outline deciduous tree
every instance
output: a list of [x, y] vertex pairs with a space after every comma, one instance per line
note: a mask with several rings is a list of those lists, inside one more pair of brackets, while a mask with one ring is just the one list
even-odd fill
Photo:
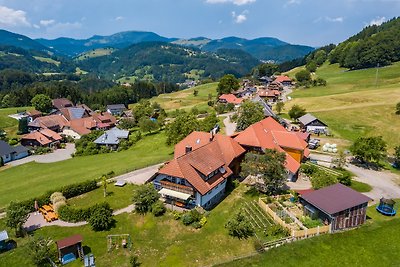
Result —
[[22, 205], [20, 205], [14, 202], [11, 202], [8, 207], [6, 213], [6, 226], [15, 229], [16, 236], [21, 236], [23, 233], [23, 225], [27, 220], [29, 216], [29, 210], [28, 210]]
[[143, 214], [151, 210], [152, 205], [156, 202], [159, 198], [158, 192], [155, 189], [152, 184], [146, 184], [140, 186], [134, 191], [133, 198], [133, 202], [135, 206], [135, 210], [140, 213]]
[[230, 74], [227, 74], [220, 79], [217, 89], [218, 94], [220, 95], [224, 94], [228, 94], [235, 90], [239, 89], [239, 82], [234, 75]]
[[31, 103], [35, 108], [37, 110], [46, 113], [50, 111], [52, 107], [52, 101], [50, 97], [46, 95], [42, 94], [39, 94], [32, 98]]
[[278, 101], [276, 105], [276, 112], [277, 110], [278, 114], [281, 114], [282, 110], [284, 109], [285, 103], [281, 101]]
[[310, 71], [306, 70], [301, 70], [295, 74], [295, 77], [300, 84], [302, 84], [307, 83], [311, 81], [311, 76]]
[[374, 162], [379, 163], [379, 161], [386, 157], [387, 153], [387, 144], [383, 139], [381, 135], [376, 137], [360, 137], [354, 142], [350, 148], [350, 150], [355, 157], [363, 162]]
[[302, 107], [296, 104], [292, 106], [288, 113], [288, 114], [292, 119], [296, 120], [302, 116], [306, 114], [306, 112], [305, 108]]
[[183, 139], [192, 132], [199, 129], [200, 128], [200, 124], [199, 122], [194, 115], [190, 113], [183, 112], [178, 114], [178, 115], [173, 122], [167, 125], [166, 130], [167, 139], [166, 141], [168, 145], [175, 144], [182, 140]]
[[259, 103], [255, 103], [248, 101], [250, 102], [244, 102], [241, 106], [239, 110], [239, 114], [237, 122], [237, 131], [242, 131], [251, 125], [257, 122], [262, 120], [264, 117], [263, 107]]
[[38, 237], [39, 238], [31, 237], [27, 245], [28, 250], [27, 250], [30, 257], [33, 263], [37, 266], [50, 266], [50, 262], [49, 259], [53, 260], [54, 261], [56, 257], [56, 251], [55, 251], [53, 242], [50, 238]]
[[91, 210], [91, 214], [89, 219], [88, 222], [94, 231], [98, 231], [109, 230], [114, 223], [114, 219], [112, 217], [113, 210], [111, 209], [110, 205], [106, 202], [100, 204], [96, 204]]
[[236, 237], [240, 239], [245, 239], [253, 235], [254, 235], [254, 229], [249, 221], [247, 216], [245, 216], [243, 212], [239, 210], [239, 212], [235, 214], [233, 218], [232, 218], [225, 224], [225, 228], [228, 230], [228, 234], [234, 237]]
[[268, 193], [273, 194], [277, 192], [281, 189], [284, 184], [287, 177], [286, 169], [284, 165], [286, 160], [285, 154], [274, 150], [266, 149], [264, 154], [252, 153], [247, 153], [244, 160], [241, 165], [242, 169], [241, 175], [244, 177], [251, 176], [259, 178], [263, 180], [263, 185]]

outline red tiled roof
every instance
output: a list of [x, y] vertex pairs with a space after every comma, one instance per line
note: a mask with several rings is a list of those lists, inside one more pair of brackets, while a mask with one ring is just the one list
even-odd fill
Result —
[[300, 163], [282, 149], [285, 148], [290, 148], [301, 151], [304, 153], [307, 146], [306, 142], [298, 137], [295, 133], [289, 132], [281, 125], [272, 118], [269, 117], [250, 126], [246, 129], [238, 134], [234, 139], [236, 141], [240, 144], [244, 146], [253, 147], [257, 147], [263, 149], [274, 149], [280, 152], [284, 152], [286, 155], [286, 161], [285, 165], [287, 169], [293, 173], [296, 173], [300, 167]]
[[75, 245], [82, 242], [83, 241], [83, 237], [82, 236], [78, 234], [78, 235], [71, 236], [67, 238], [57, 241], [56, 241], [58, 249], [62, 249], [67, 247]]
[[38, 132], [33, 132], [28, 134], [27, 134], [21, 137], [21, 140], [35, 140], [40, 143], [40, 144], [44, 146], [50, 144], [52, 141], [44, 135], [42, 133]]
[[50, 139], [52, 139], [56, 141], [62, 140], [62, 137], [57, 133], [49, 129], [43, 129], [39, 131], [39, 132], [45, 136]]
[[211, 134], [207, 132], [204, 132], [194, 131], [181, 141], [177, 144], [175, 146], [174, 153], [174, 157], [176, 158], [181, 156], [185, 154], [186, 148], [186, 146], [189, 146], [194, 150], [210, 142]]
[[219, 96], [219, 100], [225, 100], [227, 103], [231, 103], [236, 105], [237, 104], [241, 104], [243, 100], [244, 99], [238, 98], [236, 96], [232, 94], [221, 94], [223, 95]]
[[[240, 145], [229, 137], [217, 134], [211, 142], [209, 138], [203, 144], [190, 152], [179, 156], [176, 155], [176, 158], [160, 169], [158, 173], [186, 179], [195, 189], [203, 195], [205, 194], [219, 184], [233, 173], [229, 166], [233, 160], [243, 154], [245, 151]], [[180, 142], [180, 146], [185, 147], [185, 143], [192, 140], [199, 136], [205, 136], [206, 133], [194, 132], [186, 141], [184, 140]], [[225, 173], [219, 173], [215, 175], [210, 179], [206, 181], [202, 178], [201, 174], [206, 176], [222, 167], [225, 169]], [[180, 153], [179, 148], [177, 153]]]
[[309, 138], [311, 134], [307, 132], [295, 132], [297, 135], [298, 136], [303, 140], [305, 141]]
[[42, 115], [42, 112], [39, 111], [34, 109], [35, 110], [28, 111], [27, 113], [29, 116], [38, 117]]
[[277, 76], [275, 80], [274, 81], [282, 83], [283, 82], [290, 82], [293, 80], [287, 76], [281, 75], [282, 76]]
[[338, 183], [312, 192], [307, 193], [302, 195], [302, 198], [314, 206], [330, 215], [340, 212], [345, 210], [368, 202], [372, 199], [342, 184]]
[[70, 121], [70, 128], [76, 132], [77, 133], [81, 135], [89, 134], [92, 131], [90, 130], [96, 128], [96, 122], [92, 117], [88, 117], [86, 118], [77, 119]]

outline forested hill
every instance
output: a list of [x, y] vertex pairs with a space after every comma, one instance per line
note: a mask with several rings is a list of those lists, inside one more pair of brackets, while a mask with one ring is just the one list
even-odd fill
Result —
[[238, 76], [242, 76], [250, 73], [251, 69], [259, 63], [259, 61], [244, 51], [238, 50], [220, 50], [215, 53], [202, 52], [201, 49], [185, 47], [168, 43], [152, 42], [146, 42], [133, 45], [127, 48], [119, 50], [109, 55], [82, 60], [78, 62], [80, 68], [108, 79], [122, 79], [124, 82], [124, 78], [145, 79], [160, 81], [166, 81], [174, 83], [184, 81], [192, 75], [197, 75], [198, 78], [218, 78], [228, 73]]
[[330, 59], [331, 63], [338, 63], [343, 67], [354, 69], [368, 68], [372, 67], [389, 65], [393, 62], [400, 61], [400, 18], [395, 18], [387, 22], [386, 22], [379, 26], [375, 25], [369, 26], [365, 28], [359, 33], [351, 37], [337, 46], [330, 54]]

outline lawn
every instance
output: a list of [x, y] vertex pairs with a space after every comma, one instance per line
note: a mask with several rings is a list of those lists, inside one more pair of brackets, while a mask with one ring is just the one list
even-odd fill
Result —
[[73, 207], [86, 208], [91, 206], [102, 201], [108, 202], [110, 204], [111, 208], [115, 210], [124, 208], [132, 204], [132, 197], [134, 189], [138, 186], [131, 184], [127, 184], [123, 187], [118, 187], [113, 184], [114, 182], [107, 185], [107, 195], [108, 196], [104, 197], [104, 192], [103, 187], [101, 187], [88, 193], [69, 199], [68, 200], [68, 204]]
[[2, 181], [0, 184], [0, 207], [3, 207], [13, 200], [24, 200], [42, 194], [47, 191], [58, 188], [63, 185], [71, 184], [77, 182], [98, 178], [103, 174], [113, 171], [118, 175], [124, 173], [165, 161], [172, 158], [173, 146], [166, 146], [165, 142], [166, 138], [165, 134], [162, 132], [146, 136], [130, 149], [125, 151], [107, 154], [80, 157], [76, 157], [68, 160], [54, 163], [39, 163], [33, 162], [18, 166], [0, 170], [0, 176]]
[[375, 211], [375, 206], [368, 208], [368, 216], [373, 218], [373, 222], [369, 221], [365, 225], [358, 229], [330, 235], [325, 235], [291, 243], [255, 256], [220, 265], [218, 266], [250, 266], [254, 267], [259, 266], [397, 266], [398, 263], [400, 235], [398, 233], [400, 226], [400, 221], [397, 214], [395, 219], [381, 215]]
[[370, 192], [372, 189], [373, 188], [369, 185], [368, 184], [353, 180], [352, 179], [352, 183], [350, 187], [355, 190], [359, 192]]
[[323, 121], [327, 123], [335, 137], [353, 141], [360, 136], [371, 136], [382, 135], [384, 139], [388, 144], [390, 153], [394, 147], [400, 144], [400, 135], [394, 133], [400, 132], [400, 121], [399, 116], [394, 114], [396, 103], [400, 102], [400, 77], [398, 74], [400, 71], [400, 63], [396, 63], [391, 66], [380, 68], [378, 74], [378, 79], [376, 79], [376, 69], [369, 69], [353, 71], [349, 71], [339, 68], [337, 64], [330, 65], [326, 64], [317, 70], [317, 75], [326, 79], [329, 84], [325, 87], [316, 87], [305, 89], [296, 89], [290, 96], [294, 99], [285, 105], [286, 111], [288, 111], [294, 103], [305, 107], [307, 111], [312, 113]]
[[15, 119], [8, 117], [8, 115], [15, 114], [20, 111], [23, 111], [33, 109], [30, 107], [16, 107], [12, 108], [8, 108], [0, 109], [0, 129], [1, 129], [5, 130], [9, 138], [10, 137], [16, 137], [16, 136], [18, 129], [18, 121]]
[[[207, 83], [209, 84], [200, 85], [192, 88], [179, 91], [167, 94], [162, 94], [158, 96], [151, 99], [152, 102], [156, 102], [160, 104], [168, 113], [177, 109], [182, 109], [189, 110], [194, 107], [198, 108], [200, 110], [209, 110], [212, 108], [207, 105], [208, 99], [208, 95], [211, 94], [214, 101], [217, 95], [216, 90], [218, 83]], [[196, 96], [193, 95], [194, 90], [198, 90], [198, 95]], [[130, 108], [133, 106], [132, 104]]]
[[[253, 252], [253, 238], [245, 240], [240, 240], [229, 236], [224, 226], [227, 221], [242, 205], [244, 201], [248, 201], [257, 197], [246, 194], [246, 186], [239, 186], [208, 214], [206, 226], [199, 230], [184, 226], [181, 221], [174, 220], [172, 214], [168, 213], [161, 217], [155, 217], [151, 214], [144, 215], [132, 214], [124, 214], [116, 216], [116, 227], [107, 232], [93, 232], [89, 226], [77, 227], [45, 227], [34, 232], [34, 236], [46, 236], [56, 240], [80, 233], [83, 237], [83, 245], [89, 248], [96, 258], [96, 266], [128, 266], [130, 252], [122, 249], [107, 253], [107, 247], [106, 236], [110, 234], [121, 234], [128, 233], [132, 236], [133, 247], [132, 251], [138, 255], [143, 266], [207, 266], [222, 260], [227, 260], [236, 256]], [[0, 262], [6, 266], [32, 266], [25, 252], [24, 244], [27, 239], [19, 239], [17, 249], [0, 255]], [[79, 260], [67, 266], [83, 266]], [[0, 220], [0, 228], [4, 222]]]

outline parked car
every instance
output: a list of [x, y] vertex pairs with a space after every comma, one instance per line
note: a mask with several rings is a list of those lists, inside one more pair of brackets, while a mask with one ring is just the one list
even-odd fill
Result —
[[310, 139], [309, 143], [308, 141], [308, 146], [310, 149], [314, 149], [318, 148], [320, 144], [320, 140], [318, 139]]

